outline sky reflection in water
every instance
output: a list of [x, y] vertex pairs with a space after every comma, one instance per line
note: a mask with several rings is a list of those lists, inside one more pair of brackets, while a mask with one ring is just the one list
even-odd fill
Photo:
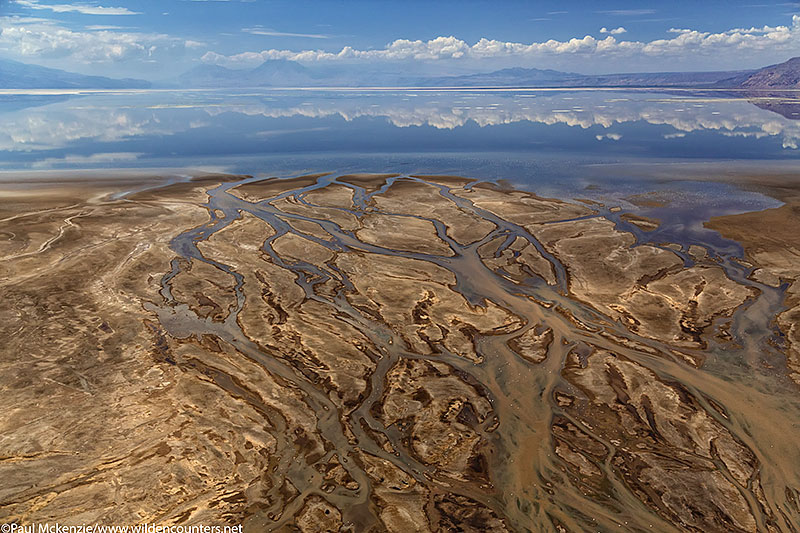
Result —
[[[683, 180], [680, 174], [665, 181], [649, 171], [630, 171], [641, 162], [700, 162], [754, 169], [778, 163], [790, 168], [800, 155], [800, 121], [793, 120], [800, 110], [795, 93], [754, 98], [718, 93], [587, 90], [541, 91], [361, 91], [248, 91], [122, 92], [46, 95], [24, 94], [0, 95], [0, 170], [34, 170], [138, 168], [194, 168], [260, 175], [290, 175], [318, 171], [356, 172], [379, 171], [458, 174], [487, 179], [503, 179], [544, 196], [591, 199], [619, 205], [658, 217], [663, 223], [654, 240], [693, 243], [716, 238], [702, 224], [711, 216], [773, 207], [781, 204], [773, 199], [722, 183]], [[651, 190], [667, 191], [674, 200], [668, 210], [644, 209], [628, 202], [629, 196]]]
[[800, 121], [793, 120], [796, 97], [792, 95], [755, 100], [718, 94], [593, 91], [456, 92], [454, 91], [273, 91], [232, 93], [228, 91], [108, 93], [81, 95], [0, 95], [0, 169], [14, 169], [175, 166], [213, 166], [241, 172], [267, 172], [275, 156], [312, 160], [329, 157], [366, 159], [383, 154], [410, 161], [419, 153], [433, 162], [438, 154], [462, 158], [468, 168], [470, 158], [537, 161], [558, 160], [611, 161], [635, 158], [688, 159], [794, 159], [800, 155]]

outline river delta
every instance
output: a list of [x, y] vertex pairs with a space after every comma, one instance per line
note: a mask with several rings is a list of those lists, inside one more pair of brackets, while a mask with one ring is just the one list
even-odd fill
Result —
[[113, 180], [82, 180], [5, 188], [0, 208], [0, 338], [0, 387], [5, 408], [0, 416], [0, 517], [4, 522], [242, 524], [245, 531], [795, 531], [800, 529], [800, 401], [799, 195], [790, 180], [761, 181], [758, 187], [780, 207], [711, 217], [703, 223], [708, 239], [678, 239], [666, 231], [669, 193], [632, 196], [620, 204], [584, 197], [552, 198], [496, 181], [398, 172], [381, 174], [316, 173], [281, 179], [208, 173], [175, 182], [128, 189]]

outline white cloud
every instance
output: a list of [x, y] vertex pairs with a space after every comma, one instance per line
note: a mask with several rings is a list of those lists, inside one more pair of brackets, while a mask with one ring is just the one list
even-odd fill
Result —
[[618, 9], [616, 10], [609, 10], [599, 11], [599, 13], [610, 15], [625, 16], [636, 16], [652, 14], [656, 13], [656, 10], [652, 9]]
[[610, 30], [605, 27], [603, 27], [598, 31], [602, 34], [607, 34], [616, 35], [628, 32], [625, 28], [620, 26], [620, 27], [615, 28]]
[[[734, 28], [721, 33], [730, 35], [736, 33], [745, 34], [764, 34], [778, 32], [782, 32], [788, 30], [788, 26], [777, 26], [773, 27], [766, 25], [759, 28], [755, 27], [747, 28]], [[674, 28], [667, 29], [668, 33], [691, 33], [695, 30], [688, 29]], [[796, 17], [795, 15], [793, 18], [793, 22]]]
[[704, 54], [708, 56], [728, 52], [743, 54], [752, 51], [768, 51], [774, 54], [785, 52], [796, 53], [800, 47], [800, 17], [794, 15], [792, 26], [780, 26], [743, 29], [738, 28], [716, 33], [687, 29], [670, 29], [676, 35], [668, 39], [657, 39], [649, 42], [617, 40], [612, 34], [622, 34], [625, 30], [622, 26], [611, 30], [605, 28], [607, 35], [603, 40], [588, 36], [561, 41], [553, 39], [541, 42], [525, 43], [507, 42], [483, 38], [471, 45], [453, 36], [441, 36], [428, 41], [399, 39], [392, 42], [382, 49], [359, 50], [347, 45], [339, 51], [269, 49], [256, 52], [250, 51], [232, 55], [223, 55], [209, 50], [202, 58], [203, 62], [235, 67], [251, 66], [269, 59], [285, 59], [303, 62], [328, 61], [389, 61], [416, 60], [420, 61], [507, 58], [538, 59], [543, 57], [564, 55], [644, 57], [661, 56], [684, 57], [688, 55]]
[[317, 39], [328, 39], [330, 36], [323, 34], [297, 33], [276, 31], [268, 28], [258, 27], [254, 27], [250, 28], [243, 28], [241, 31], [255, 35], [282, 37], [293, 37]]
[[58, 13], [74, 12], [82, 14], [93, 15], [134, 15], [141, 14], [122, 7], [114, 7], [94, 6], [83, 4], [41, 4], [36, 0], [13, 0], [17, 4], [35, 10], [49, 10]]
[[41, 60], [64, 58], [81, 63], [103, 63], [133, 60], [154, 60], [169, 52], [173, 53], [195, 44], [163, 34], [113, 31], [100, 29], [85, 31], [71, 30], [52, 21], [11, 17], [0, 17], [0, 50], [23, 58], [34, 58]]

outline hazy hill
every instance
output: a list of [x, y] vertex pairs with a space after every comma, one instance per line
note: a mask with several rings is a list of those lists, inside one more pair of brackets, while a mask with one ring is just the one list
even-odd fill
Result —
[[423, 85], [456, 86], [505, 86], [528, 87], [693, 87], [708, 86], [725, 79], [738, 75], [749, 74], [754, 71], [738, 72], [676, 72], [608, 74], [604, 75], [589, 75], [531, 68], [510, 68], [489, 73], [434, 79]]
[[710, 72], [668, 72], [646, 73], [632, 73], [586, 76], [574, 81], [574, 85], [585, 86], [624, 87], [708, 87], [724, 79], [736, 76], [749, 74], [754, 71], [714, 71]]
[[392, 71], [375, 67], [370, 69], [351, 66], [319, 66], [307, 67], [290, 60], [270, 60], [253, 69], [230, 69], [214, 65], [200, 65], [179, 76], [179, 84], [184, 87], [256, 87], [261, 86], [284, 87], [311, 86], [380, 86], [468, 87], [626, 87], [723, 88], [775, 89], [800, 88], [800, 58], [757, 70], [736, 71], [690, 72], [626, 73], [589, 75], [545, 69], [515, 67], [490, 72], [466, 75], [438, 77], [406, 74], [401, 69]]
[[759, 90], [762, 89], [793, 89], [800, 88], [800, 57], [795, 57], [783, 63], [769, 66], [763, 68], [747, 74], [734, 77], [721, 81], [720, 85], [727, 87], [732, 87]]
[[252, 69], [231, 69], [215, 65], [199, 65], [186, 72], [179, 77], [180, 85], [187, 87], [246, 87], [269, 86], [304, 86], [317, 83], [313, 73], [307, 68], [294, 61], [282, 60], [269, 60]]
[[294, 61], [284, 60], [270, 60], [263, 63], [250, 71], [246, 79], [256, 85], [281, 85], [298, 86], [306, 84], [313, 81], [313, 75], [309, 69]]
[[211, 87], [236, 85], [235, 81], [238, 76], [238, 71], [215, 65], [201, 64], [180, 75], [178, 80], [181, 85], [187, 87]]
[[85, 88], [104, 89], [131, 88], [150, 88], [150, 83], [144, 80], [128, 79], [115, 79], [99, 76], [88, 76], [70, 72], [12, 61], [0, 59], [0, 88], [7, 89], [40, 89]]
[[574, 80], [583, 77], [579, 74], [563, 72], [549, 69], [523, 68], [514, 67], [487, 73], [424, 79], [419, 83], [424, 86], [544, 86], [557, 85], [561, 86], [565, 83], [570, 83]]
[[629, 87], [665, 86], [672, 87], [695, 87], [710, 86], [721, 80], [740, 75], [749, 75], [754, 71], [738, 72], [683, 72], [588, 75], [545, 69], [514, 67], [491, 72], [457, 76], [431, 77], [408, 75], [401, 72], [391, 72], [350, 67], [329, 68], [321, 67], [308, 68], [294, 61], [282, 60], [267, 61], [253, 69], [230, 69], [214, 65], [199, 65], [180, 76], [179, 83], [185, 87], [220, 87], [295, 86], [379, 86], [469, 87]]

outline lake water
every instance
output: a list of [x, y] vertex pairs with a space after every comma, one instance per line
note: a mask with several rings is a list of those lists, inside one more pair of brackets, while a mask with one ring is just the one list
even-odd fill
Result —
[[0, 94], [0, 166], [4, 169], [88, 168], [105, 167], [212, 167], [250, 174], [323, 168], [335, 159], [337, 168], [351, 166], [366, 170], [400, 165], [423, 170], [469, 171], [517, 178], [531, 173], [570, 174], [563, 166], [634, 159], [699, 160], [753, 159], [796, 160], [800, 154], [799, 104], [795, 94], [767, 95], [757, 98], [720, 93], [590, 90], [389, 90], [283, 90], [86, 92], [38, 94], [8, 91]]
[[508, 182], [543, 195], [621, 201], [635, 194], [658, 189], [680, 197], [680, 218], [697, 217], [695, 226], [712, 215], [772, 207], [778, 203], [762, 195], [742, 192], [727, 184], [701, 180], [722, 170], [758, 171], [768, 166], [793, 169], [800, 155], [800, 102], [796, 93], [747, 95], [725, 92], [633, 90], [398, 90], [284, 90], [252, 89], [244, 90], [150, 91], [0, 91], [0, 171], [137, 168], [163, 172], [189, 168], [266, 176], [325, 171], [354, 172], [448, 173]]

